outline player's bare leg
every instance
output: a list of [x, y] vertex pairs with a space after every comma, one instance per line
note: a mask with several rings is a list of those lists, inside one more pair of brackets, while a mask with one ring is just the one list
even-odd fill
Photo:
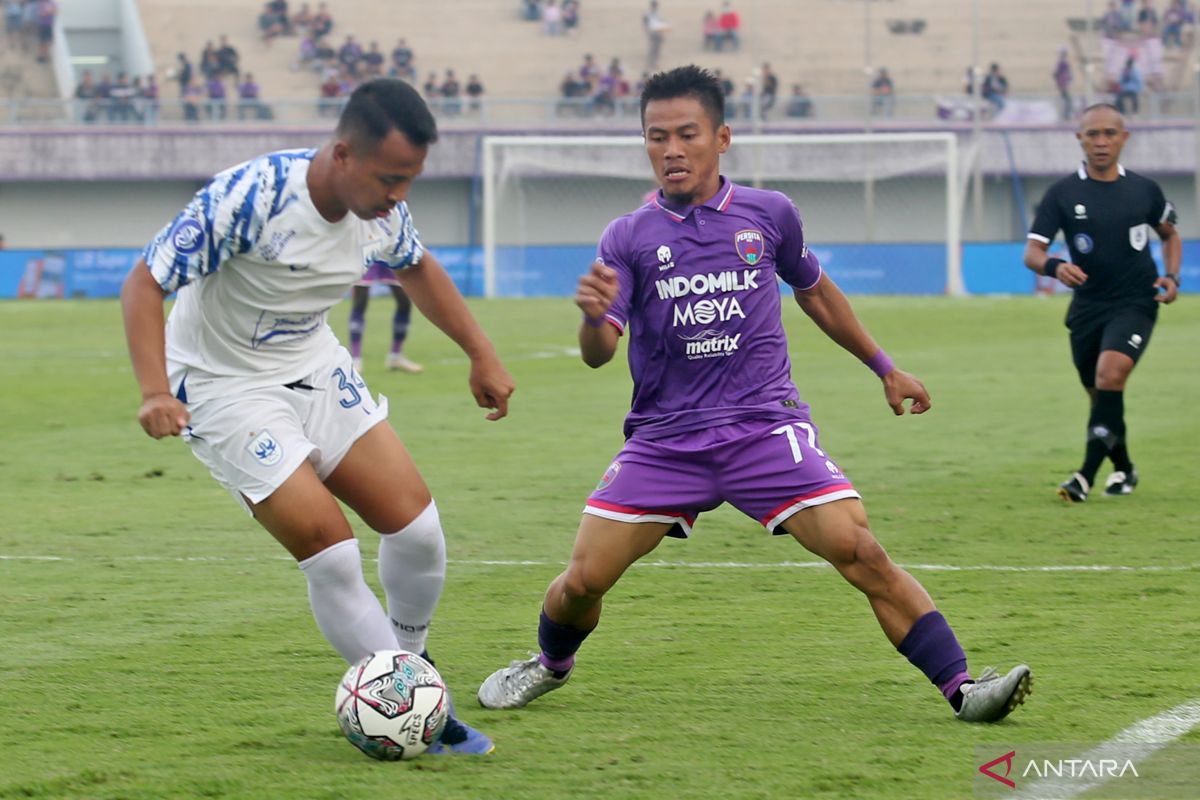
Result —
[[655, 549], [670, 529], [670, 524], [654, 522], [632, 523], [612, 520], [586, 513], [581, 521], [569, 563], [565, 571], [552, 581], [545, 594], [544, 611], [556, 623], [590, 631], [598, 624], [603, 596], [619, 579], [632, 564]]
[[324, 483], [330, 491], [349, 506], [372, 529], [382, 534], [389, 534], [402, 529], [414, 520], [432, 501], [431, 495], [406, 447], [389, 424], [380, 423], [371, 428], [355, 442]]
[[919, 582], [893, 562], [869, 530], [865, 509], [858, 499], [844, 499], [802, 510], [783, 522], [783, 528], [808, 550], [830, 562], [844, 578], [865, 594], [889, 641], [943, 693], [961, 720], [984, 722], [998, 721], [1012, 711], [1031, 692], [1032, 678], [1029, 668], [1020, 664], [1003, 677], [986, 669], [975, 682], [970, 679], [965, 655], [952, 630]]
[[517, 660], [490, 675], [479, 688], [478, 699], [487, 708], [517, 708], [566, 683], [573, 669], [575, 654], [584, 640], [599, 623], [603, 597], [633, 563], [656, 548], [670, 529], [671, 524], [656, 522], [630, 523], [584, 514], [567, 569], [552, 581], [545, 595], [538, 635], [541, 652], [526, 660]]
[[828, 561], [853, 585], [866, 595], [881, 626], [892, 644], [898, 646], [917, 620], [935, 609], [934, 603], [921, 585], [910, 575], [895, 564], [869, 530], [865, 509], [858, 499], [845, 499], [804, 509], [783, 522], [782, 527], [807, 549]]

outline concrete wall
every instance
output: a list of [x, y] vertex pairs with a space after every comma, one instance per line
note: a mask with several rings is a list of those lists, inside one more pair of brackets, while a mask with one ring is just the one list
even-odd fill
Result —
[[[11, 247], [46, 248], [79, 247], [140, 247], [186, 204], [201, 182], [188, 180], [122, 182], [5, 182], [0, 185], [0, 229]], [[944, 234], [944, 197], [939, 180], [915, 179], [893, 184], [877, 184], [874, 236], [868, 236], [860, 185], [768, 184], [788, 194], [800, 207], [809, 239], [824, 244], [874, 242], [913, 243], [941, 241]], [[521, 201], [505, 205], [498, 217], [499, 244], [564, 245], [596, 243], [608, 221], [640, 205], [650, 182], [592, 178], [579, 187], [544, 181], [528, 186]], [[472, 245], [472, 181], [465, 179], [417, 180], [409, 199], [419, 231], [428, 245]], [[969, 203], [964, 214], [963, 241], [1022, 241], [1027, 221], [1018, 220], [1011, 180], [990, 178], [986, 182], [984, 228], [977, 236]], [[1200, 233], [1191, 177], [1165, 176], [1157, 179], [1179, 212], [1181, 232], [1191, 238]], [[1028, 215], [1032, 215], [1052, 178], [1030, 177], [1022, 180]]]

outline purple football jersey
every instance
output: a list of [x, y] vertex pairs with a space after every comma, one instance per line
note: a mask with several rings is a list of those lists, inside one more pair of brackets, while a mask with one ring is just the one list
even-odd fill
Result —
[[626, 437], [655, 438], [739, 420], [789, 418], [802, 404], [791, 378], [777, 277], [795, 288], [810, 289], [820, 280], [822, 267], [806, 246], [798, 209], [784, 194], [736, 185], [722, 177], [720, 191], [704, 204], [679, 208], [667, 202], [661, 192], [643, 207], [612, 222], [603, 234], [597, 258], [617, 272], [620, 291], [606, 318], [621, 330], [630, 329], [628, 356], [634, 387], [631, 411], [625, 422]]

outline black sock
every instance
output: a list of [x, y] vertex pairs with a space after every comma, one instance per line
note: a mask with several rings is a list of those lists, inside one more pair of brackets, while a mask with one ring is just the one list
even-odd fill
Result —
[[1084, 462], [1079, 471], [1088, 482], [1089, 486], [1094, 485], [1096, 473], [1104, 460], [1120, 440], [1124, 431], [1123, 408], [1123, 392], [1102, 390], [1096, 390], [1096, 400], [1091, 411], [1088, 424], [1088, 436]]
[[1125, 441], [1123, 440], [1115, 445], [1110, 453], [1110, 457], [1116, 470], [1124, 471], [1127, 475], [1133, 470], [1133, 465], [1128, 452]]

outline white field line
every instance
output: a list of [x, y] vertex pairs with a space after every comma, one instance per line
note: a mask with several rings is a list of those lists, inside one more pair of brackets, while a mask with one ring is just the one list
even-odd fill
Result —
[[[1119, 572], [1137, 573], [1152, 572], [1174, 573], [1200, 570], [1200, 564], [1130, 566], [1126, 565], [955, 565], [914, 563], [899, 565], [905, 569], [918, 571], [1050, 573], [1110, 573]], [[232, 562], [292, 561], [288, 555], [235, 557], [225, 556], [162, 556], [148, 555], [79, 557], [75, 556], [0, 554], [0, 562], [71, 562], [82, 561], [105, 562]], [[647, 560], [635, 563], [634, 568], [719, 569], [742, 570], [788, 569], [815, 569], [830, 568], [829, 563], [822, 561], [803, 562], [793, 561], [767, 562], [704, 562]], [[563, 566], [565, 561], [527, 560], [451, 559], [447, 562], [452, 565], [517, 567], [540, 566]], [[363, 560], [372, 560], [368, 555]]]
[[[1135, 769], [1140, 763], [1200, 725], [1200, 698], [1182, 703], [1155, 716], [1140, 721], [1121, 731], [1111, 739], [1075, 758], [1081, 761], [1086, 760], [1096, 764], [1102, 759], [1109, 759], [1122, 766], [1128, 760], [1133, 762]], [[1068, 800], [1106, 783], [1112, 776], [1105, 776], [1083, 779], [1048, 777], [1022, 787], [1010, 797], [1014, 800]]]

